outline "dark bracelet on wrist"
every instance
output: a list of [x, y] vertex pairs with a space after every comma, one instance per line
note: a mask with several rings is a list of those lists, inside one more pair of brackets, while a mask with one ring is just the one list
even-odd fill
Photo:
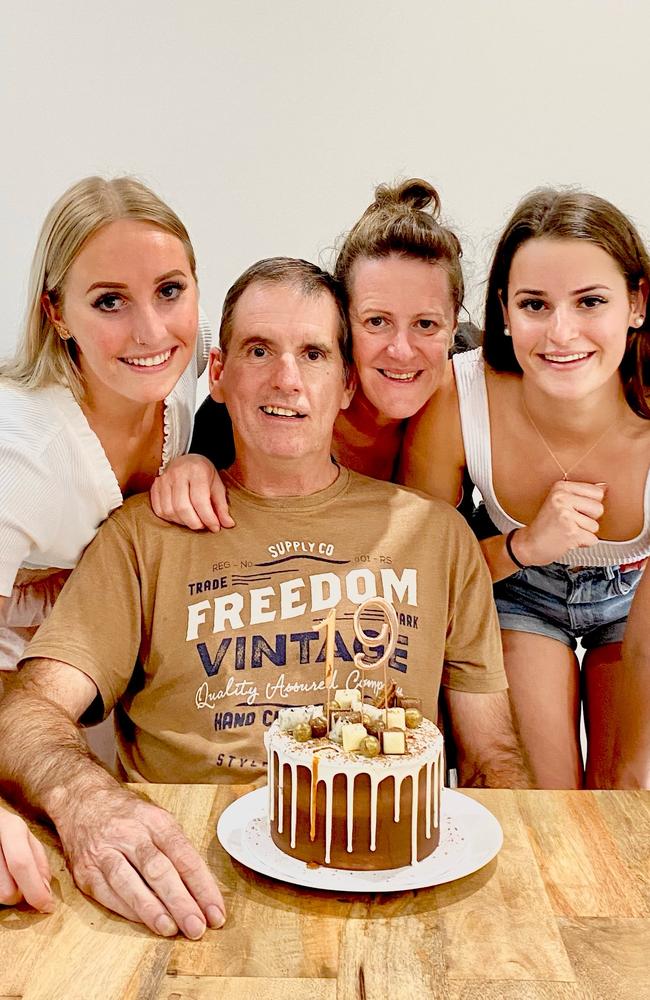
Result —
[[519, 528], [515, 528], [509, 531], [505, 537], [505, 545], [507, 553], [512, 562], [520, 569], [526, 569], [526, 565], [521, 562], [514, 553], [512, 546], [512, 541], [513, 537]]

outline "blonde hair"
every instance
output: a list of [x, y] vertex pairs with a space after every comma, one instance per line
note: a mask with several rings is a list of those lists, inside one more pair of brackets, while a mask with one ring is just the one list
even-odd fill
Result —
[[73, 185], [61, 196], [48, 213], [39, 236], [30, 272], [26, 315], [21, 337], [14, 357], [0, 366], [0, 376], [27, 388], [36, 388], [54, 384], [67, 385], [78, 401], [84, 396], [83, 378], [76, 362], [76, 345], [72, 339], [62, 340], [42, 304], [43, 296], [48, 296], [53, 305], [62, 303], [67, 272], [87, 241], [103, 227], [112, 222], [125, 219], [150, 223], [175, 236], [182, 242], [187, 254], [192, 274], [196, 281], [196, 262], [192, 245], [184, 225], [170, 207], [142, 183], [128, 176], [108, 180], [95, 176], [85, 178]]

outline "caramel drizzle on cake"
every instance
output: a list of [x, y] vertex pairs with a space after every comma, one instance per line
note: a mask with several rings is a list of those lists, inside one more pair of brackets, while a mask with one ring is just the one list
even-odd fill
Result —
[[319, 759], [317, 752], [314, 752], [312, 759], [311, 776], [310, 816], [310, 839], [313, 843], [315, 839], [316, 813], [316, 799], [318, 779]]

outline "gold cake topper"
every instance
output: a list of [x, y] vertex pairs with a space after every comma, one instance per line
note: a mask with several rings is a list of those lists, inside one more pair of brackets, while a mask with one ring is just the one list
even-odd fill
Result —
[[[387, 668], [396, 648], [398, 637], [398, 619], [394, 607], [384, 598], [375, 596], [367, 599], [357, 607], [354, 613], [353, 624], [355, 636], [363, 650], [354, 654], [354, 663], [363, 673], [383, 667], [384, 692], [389, 690]], [[336, 608], [333, 607], [322, 621], [315, 625], [317, 631], [326, 630], [324, 683], [327, 691], [327, 716], [329, 719], [332, 684], [334, 676], [334, 660], [336, 617]], [[376, 635], [372, 635], [364, 630], [361, 620], [364, 614], [370, 609], [379, 609], [388, 619], [382, 622], [380, 630]], [[370, 651], [383, 645], [382, 655], [369, 658]]]

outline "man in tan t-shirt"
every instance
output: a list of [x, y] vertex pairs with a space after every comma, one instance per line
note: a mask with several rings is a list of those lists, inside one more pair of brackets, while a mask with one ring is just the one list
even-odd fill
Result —
[[334, 419], [352, 396], [348, 333], [336, 286], [326, 274], [306, 262], [278, 259], [254, 264], [227, 293], [222, 319], [221, 348], [211, 359], [212, 393], [229, 407], [238, 457], [225, 477], [235, 528], [217, 534], [192, 532], [154, 517], [147, 495], [130, 500], [103, 525], [29, 649], [16, 689], [0, 706], [0, 777], [20, 785], [25, 796], [54, 820], [78, 884], [106, 906], [167, 936], [181, 929], [189, 938], [223, 922], [223, 901], [206, 867], [166, 813], [129, 792], [89, 757], [76, 721], [91, 722], [115, 709], [119, 758], [124, 775], [131, 781], [243, 782], [265, 774], [263, 736], [281, 707], [324, 700], [323, 636], [316, 628], [331, 607], [336, 607], [336, 687], [374, 685], [380, 678], [357, 676], [352, 618], [356, 607], [374, 595], [393, 602], [401, 628], [389, 673], [404, 693], [422, 698], [424, 714], [435, 718], [441, 683], [458, 749], [461, 782], [500, 785], [528, 785], [512, 724], [488, 572], [472, 534], [454, 509], [396, 485], [366, 479], [336, 465], [329, 456]]

